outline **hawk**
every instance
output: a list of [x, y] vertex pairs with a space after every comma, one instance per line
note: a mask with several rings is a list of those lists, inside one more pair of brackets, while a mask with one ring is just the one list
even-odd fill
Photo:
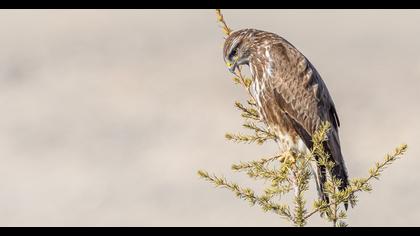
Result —
[[[340, 123], [334, 103], [322, 78], [310, 61], [296, 48], [283, 38], [276, 34], [254, 29], [243, 29], [233, 32], [226, 38], [223, 49], [224, 59], [230, 71], [235, 74], [235, 69], [242, 65], [248, 65], [252, 76], [251, 92], [256, 101], [260, 115], [269, 128], [278, 136], [278, 142], [281, 150], [291, 150], [299, 152], [308, 152], [312, 147], [312, 136], [322, 122], [327, 121], [332, 125], [327, 138], [324, 144], [325, 149], [334, 163], [333, 175], [341, 181], [340, 189], [344, 189], [349, 185], [348, 176], [340, 146], [338, 130]], [[326, 178], [326, 171], [324, 166], [317, 165], [316, 181], [319, 194], [322, 199], [328, 201], [323, 191]]]

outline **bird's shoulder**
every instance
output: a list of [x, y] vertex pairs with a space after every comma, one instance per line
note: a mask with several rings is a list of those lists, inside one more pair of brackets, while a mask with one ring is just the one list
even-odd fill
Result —
[[284, 39], [280, 39], [278, 42], [272, 45], [272, 50], [275, 50], [274, 57], [275, 63], [280, 64], [274, 72], [271, 81], [271, 85], [274, 90], [274, 95], [276, 100], [283, 108], [289, 114], [295, 119], [304, 125], [307, 130], [315, 131], [321, 121], [328, 120], [332, 122], [335, 127], [339, 125], [338, 117], [336, 112], [334, 103], [332, 99], [325, 83], [312, 63], [296, 48]]

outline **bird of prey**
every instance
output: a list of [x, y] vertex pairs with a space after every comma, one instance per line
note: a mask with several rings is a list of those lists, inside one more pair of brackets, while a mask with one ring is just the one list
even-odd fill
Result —
[[[236, 68], [242, 65], [248, 65], [252, 76], [251, 92], [256, 101], [260, 115], [271, 131], [276, 134], [280, 148], [284, 150], [293, 150], [299, 152], [306, 152], [312, 148], [312, 136], [322, 122], [328, 121], [332, 126], [324, 145], [326, 151], [335, 165], [333, 169], [333, 175], [341, 181], [340, 189], [344, 189], [349, 185], [348, 176], [340, 146], [338, 130], [340, 123], [335, 106], [326, 86], [320, 75], [308, 59], [296, 48], [283, 38], [274, 33], [253, 29], [242, 29], [233, 32], [226, 38], [223, 49], [224, 59], [230, 71], [236, 75]], [[326, 178], [326, 171], [324, 166], [317, 165], [316, 178], [318, 192], [321, 198], [328, 201], [323, 191]]]

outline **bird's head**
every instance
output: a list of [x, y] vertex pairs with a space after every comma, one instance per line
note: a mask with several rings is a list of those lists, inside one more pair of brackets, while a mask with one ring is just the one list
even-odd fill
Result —
[[251, 43], [252, 34], [254, 30], [250, 29], [244, 29], [242, 30], [234, 31], [226, 38], [223, 49], [223, 54], [224, 60], [230, 72], [236, 75], [235, 70], [241, 65], [249, 65], [249, 58], [251, 54], [250, 49], [251, 48], [249, 44]]

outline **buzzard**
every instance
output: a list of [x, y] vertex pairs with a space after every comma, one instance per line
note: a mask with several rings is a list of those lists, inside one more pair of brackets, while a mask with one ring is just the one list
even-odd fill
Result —
[[[340, 123], [335, 106], [326, 86], [318, 72], [306, 57], [290, 43], [283, 38], [273, 33], [254, 29], [242, 29], [231, 33], [226, 39], [223, 49], [224, 59], [230, 71], [234, 74], [237, 67], [248, 64], [252, 77], [251, 92], [256, 101], [260, 115], [269, 128], [279, 137], [278, 142], [281, 150], [291, 150], [299, 152], [306, 152], [312, 148], [312, 136], [322, 122], [327, 121], [332, 125], [324, 146], [331, 159], [335, 164], [332, 175], [341, 180], [340, 190], [349, 185], [347, 172], [341, 151], [338, 130]], [[328, 201], [323, 191], [326, 178], [325, 166], [318, 166], [316, 176], [317, 188], [321, 198]]]

